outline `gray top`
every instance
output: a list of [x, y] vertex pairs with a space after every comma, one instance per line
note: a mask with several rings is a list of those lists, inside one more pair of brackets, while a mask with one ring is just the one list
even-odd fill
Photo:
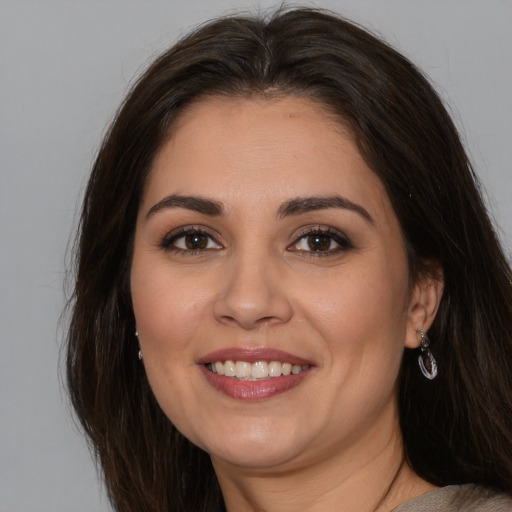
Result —
[[393, 510], [392, 512], [512, 512], [512, 497], [489, 489], [471, 484], [455, 485], [439, 488], [407, 501]]

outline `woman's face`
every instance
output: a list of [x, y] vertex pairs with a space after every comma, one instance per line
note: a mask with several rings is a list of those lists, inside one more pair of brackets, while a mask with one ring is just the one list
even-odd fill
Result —
[[282, 99], [208, 99], [195, 103], [182, 115], [168, 140], [156, 157], [138, 215], [131, 279], [133, 303], [144, 363], [152, 389], [164, 413], [185, 436], [211, 454], [214, 462], [254, 468], [290, 467], [348, 454], [357, 445], [369, 453], [397, 430], [396, 381], [404, 345], [417, 346], [416, 328], [422, 328], [415, 289], [409, 289], [408, 266], [399, 225], [380, 180], [366, 165], [349, 135], [321, 107], [306, 99], [289, 97]]

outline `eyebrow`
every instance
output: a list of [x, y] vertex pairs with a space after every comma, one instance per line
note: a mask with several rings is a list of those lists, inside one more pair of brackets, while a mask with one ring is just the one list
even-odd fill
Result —
[[314, 211], [333, 208], [338, 208], [350, 210], [358, 214], [371, 224], [374, 224], [374, 220], [365, 208], [360, 205], [355, 203], [344, 197], [336, 195], [337, 196], [317, 197], [303, 197], [295, 198], [282, 204], [278, 211], [278, 217], [281, 218], [298, 215], [309, 212]]
[[[313, 211], [333, 208], [346, 209], [354, 212], [358, 214], [371, 224], [374, 224], [374, 220], [365, 208], [341, 196], [337, 196], [317, 197], [301, 197], [292, 199], [282, 204], [278, 211], [277, 218], [281, 218], [298, 215]], [[146, 219], [165, 209], [180, 208], [191, 210], [209, 216], [219, 216], [224, 215], [225, 211], [221, 202], [199, 196], [184, 196], [176, 194], [172, 194], [164, 198], [150, 208], [146, 216]]]
[[174, 194], [166, 197], [151, 207], [146, 215], [146, 219], [165, 209], [180, 208], [186, 209], [198, 212], [205, 215], [212, 216], [219, 216], [224, 214], [224, 209], [221, 203], [213, 200], [198, 196], [185, 196]]

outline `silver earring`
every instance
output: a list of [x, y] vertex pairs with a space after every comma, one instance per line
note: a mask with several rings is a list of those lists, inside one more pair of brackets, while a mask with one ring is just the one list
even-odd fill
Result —
[[[141, 351], [140, 346], [139, 344], [138, 359], [141, 360], [143, 359], [142, 349]], [[135, 335], [138, 339], [139, 334], [137, 330], [135, 330]]]
[[438, 371], [437, 364], [433, 355], [429, 348], [430, 341], [426, 332], [418, 329], [418, 331], [421, 337], [420, 346], [421, 352], [418, 357], [418, 360], [421, 371], [426, 378], [430, 380], [434, 379], [437, 375]]

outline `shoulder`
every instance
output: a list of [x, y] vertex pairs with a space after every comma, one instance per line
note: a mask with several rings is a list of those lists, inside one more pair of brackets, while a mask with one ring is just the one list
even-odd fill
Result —
[[455, 485], [439, 488], [404, 503], [393, 510], [393, 512], [512, 512], [512, 497], [494, 490], [472, 484], [467, 484], [463, 485]]

